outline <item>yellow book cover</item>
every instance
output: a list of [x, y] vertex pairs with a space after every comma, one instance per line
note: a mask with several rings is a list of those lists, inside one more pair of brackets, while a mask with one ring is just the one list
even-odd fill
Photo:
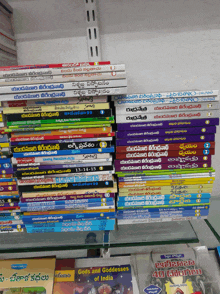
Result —
[[23, 259], [1, 260], [0, 263], [1, 270], [0, 273], [0, 293], [5, 294], [27, 294], [31, 293], [38, 294], [52, 294], [53, 291], [54, 275], [56, 258], [43, 258], [41, 259]]

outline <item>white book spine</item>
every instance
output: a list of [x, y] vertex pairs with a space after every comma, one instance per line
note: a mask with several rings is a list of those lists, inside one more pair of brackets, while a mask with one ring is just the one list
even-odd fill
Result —
[[217, 90], [204, 90], [202, 91], [186, 91], [172, 92], [156, 93], [138, 94], [134, 94], [122, 95], [114, 97], [114, 100], [129, 99], [133, 100], [136, 99], [145, 99], [164, 98], [169, 98], [174, 97], [172, 98], [185, 97], [206, 96], [214, 96], [218, 95], [219, 91]]
[[163, 222], [180, 221], [189, 221], [196, 220], [207, 219], [208, 216], [201, 216], [197, 217], [196, 216], [192, 217], [169, 217], [155, 218], [137, 219], [128, 219], [118, 220], [118, 225], [124, 225], [135, 224], [148, 223]]
[[[0, 87], [0, 93], [2, 94], [19, 93], [49, 91], [73, 90], [88, 89], [110, 88], [121, 87], [126, 87], [127, 85], [127, 80], [124, 78], [120, 79], [119, 77], [119, 79], [107, 80], [96, 80], [78, 81], [59, 83], [39, 84], [21, 85], [17, 86], [13, 85], [14, 86], [4, 86]], [[0, 78], [0, 82], [2, 81]]]
[[182, 119], [180, 120], [191, 119], [218, 118], [219, 116], [219, 110], [212, 110], [208, 111], [193, 111], [175, 112], [164, 114], [164, 112], [160, 113], [140, 114], [120, 115], [116, 116], [116, 123], [132, 123], [139, 122], [154, 121], [175, 120]]
[[52, 75], [42, 76], [32, 77], [10, 78], [4, 79], [0, 79], [0, 85], [4, 86], [9, 85], [20, 85], [33, 84], [50, 83], [59, 83], [72, 82], [89, 81], [98, 80], [119, 79], [125, 79], [126, 77], [126, 73], [125, 71], [121, 72], [117, 72], [113, 71], [114, 72], [94, 73], [76, 74], [62, 75], [58, 75], [56, 76]]
[[0, 101], [4, 101], [23, 100], [32, 100], [36, 99], [55, 98], [63, 98], [78, 97], [93, 96], [114, 95], [122, 94], [127, 92], [127, 87], [121, 87], [117, 88], [113, 88], [95, 89], [82, 90], [82, 89], [78, 90], [66, 91], [57, 91], [32, 93], [20, 94], [0, 95]]
[[94, 163], [97, 159], [99, 160], [106, 159], [110, 159], [111, 157], [112, 156], [108, 153], [101, 153], [99, 154], [83, 154], [73, 155], [57, 156], [41, 157], [25, 158], [16, 158], [12, 157], [12, 164], [27, 163], [31, 163], [29, 162], [36, 163], [46, 163], [51, 164], [51, 162], [64, 161], [76, 161], [92, 159]]
[[125, 66], [124, 64], [121, 64], [117, 65], [106, 65], [86, 66], [78, 67], [58, 68], [51, 68], [33, 69], [29, 69], [13, 70], [5, 72], [0, 72], [0, 78], [5, 78], [3, 79], [9, 78], [30, 77], [38, 76], [57, 75], [77, 74], [90, 73], [101, 73], [106, 72], [121, 71], [125, 71]]
[[[84, 176], [101, 175], [107, 175], [107, 174], [111, 175], [115, 174], [115, 171], [113, 170], [111, 171], [106, 171], [102, 172], [104, 171], [93, 172], [77, 173], [60, 174], [59, 177], [68, 177], [77, 176], [75, 175], [80, 176]], [[20, 179], [40, 179], [38, 178], [44, 179], [48, 178], [57, 177], [57, 174], [50, 174], [52, 175], [37, 176], [33, 176], [23, 177]]]
[[167, 98], [143, 99], [125, 100], [127, 99], [118, 100], [114, 101], [115, 96], [113, 96], [112, 99], [113, 100], [115, 104], [116, 107], [124, 105], [128, 105], [132, 106], [133, 105], [151, 105], [166, 104], [170, 104], [189, 103], [195, 103], [210, 102], [214, 102], [219, 101], [219, 96], [215, 96], [195, 97], [191, 97]]
[[156, 105], [151, 105], [149, 106], [141, 104], [137, 105], [138, 106], [132, 105], [127, 106], [125, 105], [121, 105], [116, 107], [116, 115], [126, 114], [130, 114], [143, 113], [141, 114], [150, 113], [154, 113], [165, 112], [163, 113], [169, 112], [186, 111], [199, 110], [199, 111], [203, 110], [207, 110], [211, 109], [215, 110], [219, 109], [219, 102], [203, 102], [201, 103], [192, 103], [176, 104]]

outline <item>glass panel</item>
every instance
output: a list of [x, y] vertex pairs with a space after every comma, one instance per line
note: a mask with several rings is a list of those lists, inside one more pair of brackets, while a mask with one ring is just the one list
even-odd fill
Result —
[[122, 246], [143, 245], [152, 244], [154, 245], [172, 243], [170, 244], [179, 243], [185, 243], [198, 242], [197, 236], [189, 221], [184, 221], [182, 222], [170, 222], [158, 223], [144, 224], [122, 225], [118, 226], [117, 230], [110, 232], [110, 246]]

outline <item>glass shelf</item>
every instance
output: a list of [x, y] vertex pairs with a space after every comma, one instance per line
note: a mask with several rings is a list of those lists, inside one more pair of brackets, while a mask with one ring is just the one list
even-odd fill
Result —
[[197, 245], [204, 245], [210, 248], [216, 248], [220, 243], [220, 198], [213, 197], [208, 220], [173, 222], [142, 224], [125, 225], [117, 226], [116, 227], [115, 231], [79, 232], [67, 233], [43, 233], [27, 234], [26, 232], [22, 233], [8, 233], [0, 235], [0, 254], [9, 253], [45, 252], [87, 249], [112, 248], [146, 246], [172, 244], [176, 244], [197, 243]]

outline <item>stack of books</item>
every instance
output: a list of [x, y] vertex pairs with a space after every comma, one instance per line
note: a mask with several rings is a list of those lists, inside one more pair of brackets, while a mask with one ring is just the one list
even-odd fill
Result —
[[184, 92], [158, 93], [114, 96], [116, 111], [117, 132], [116, 137], [116, 156], [115, 167], [119, 182], [119, 195], [117, 203], [118, 213], [117, 211], [118, 224], [125, 224], [145, 222], [177, 221], [207, 218], [213, 184], [215, 177], [215, 172], [211, 165], [211, 156], [215, 151], [215, 139], [216, 127], [219, 123], [219, 102], [218, 91], [188, 91]]
[[9, 140], [8, 135], [4, 133], [5, 122], [4, 121], [2, 111], [2, 107], [0, 107], [0, 233], [15, 232], [23, 232], [23, 227], [22, 217], [20, 212], [19, 201], [19, 193], [17, 187], [17, 179], [13, 175], [13, 169], [10, 156], [10, 144]]
[[[115, 194], [117, 190], [117, 185], [114, 180], [114, 168], [111, 155], [114, 151], [112, 124], [114, 119], [106, 94], [127, 93], [127, 85], [125, 69], [125, 65], [111, 65], [107, 62], [100, 65], [86, 64], [48, 65], [48, 68], [30, 69], [16, 69], [0, 73], [1, 94], [0, 99], [3, 103], [3, 111], [8, 126], [3, 130], [10, 135], [13, 169], [18, 181], [18, 185], [21, 198], [19, 203], [23, 216], [23, 221], [28, 233], [41, 232], [65, 232], [82, 231], [113, 230], [115, 222]], [[46, 84], [41, 84], [42, 80]]]

